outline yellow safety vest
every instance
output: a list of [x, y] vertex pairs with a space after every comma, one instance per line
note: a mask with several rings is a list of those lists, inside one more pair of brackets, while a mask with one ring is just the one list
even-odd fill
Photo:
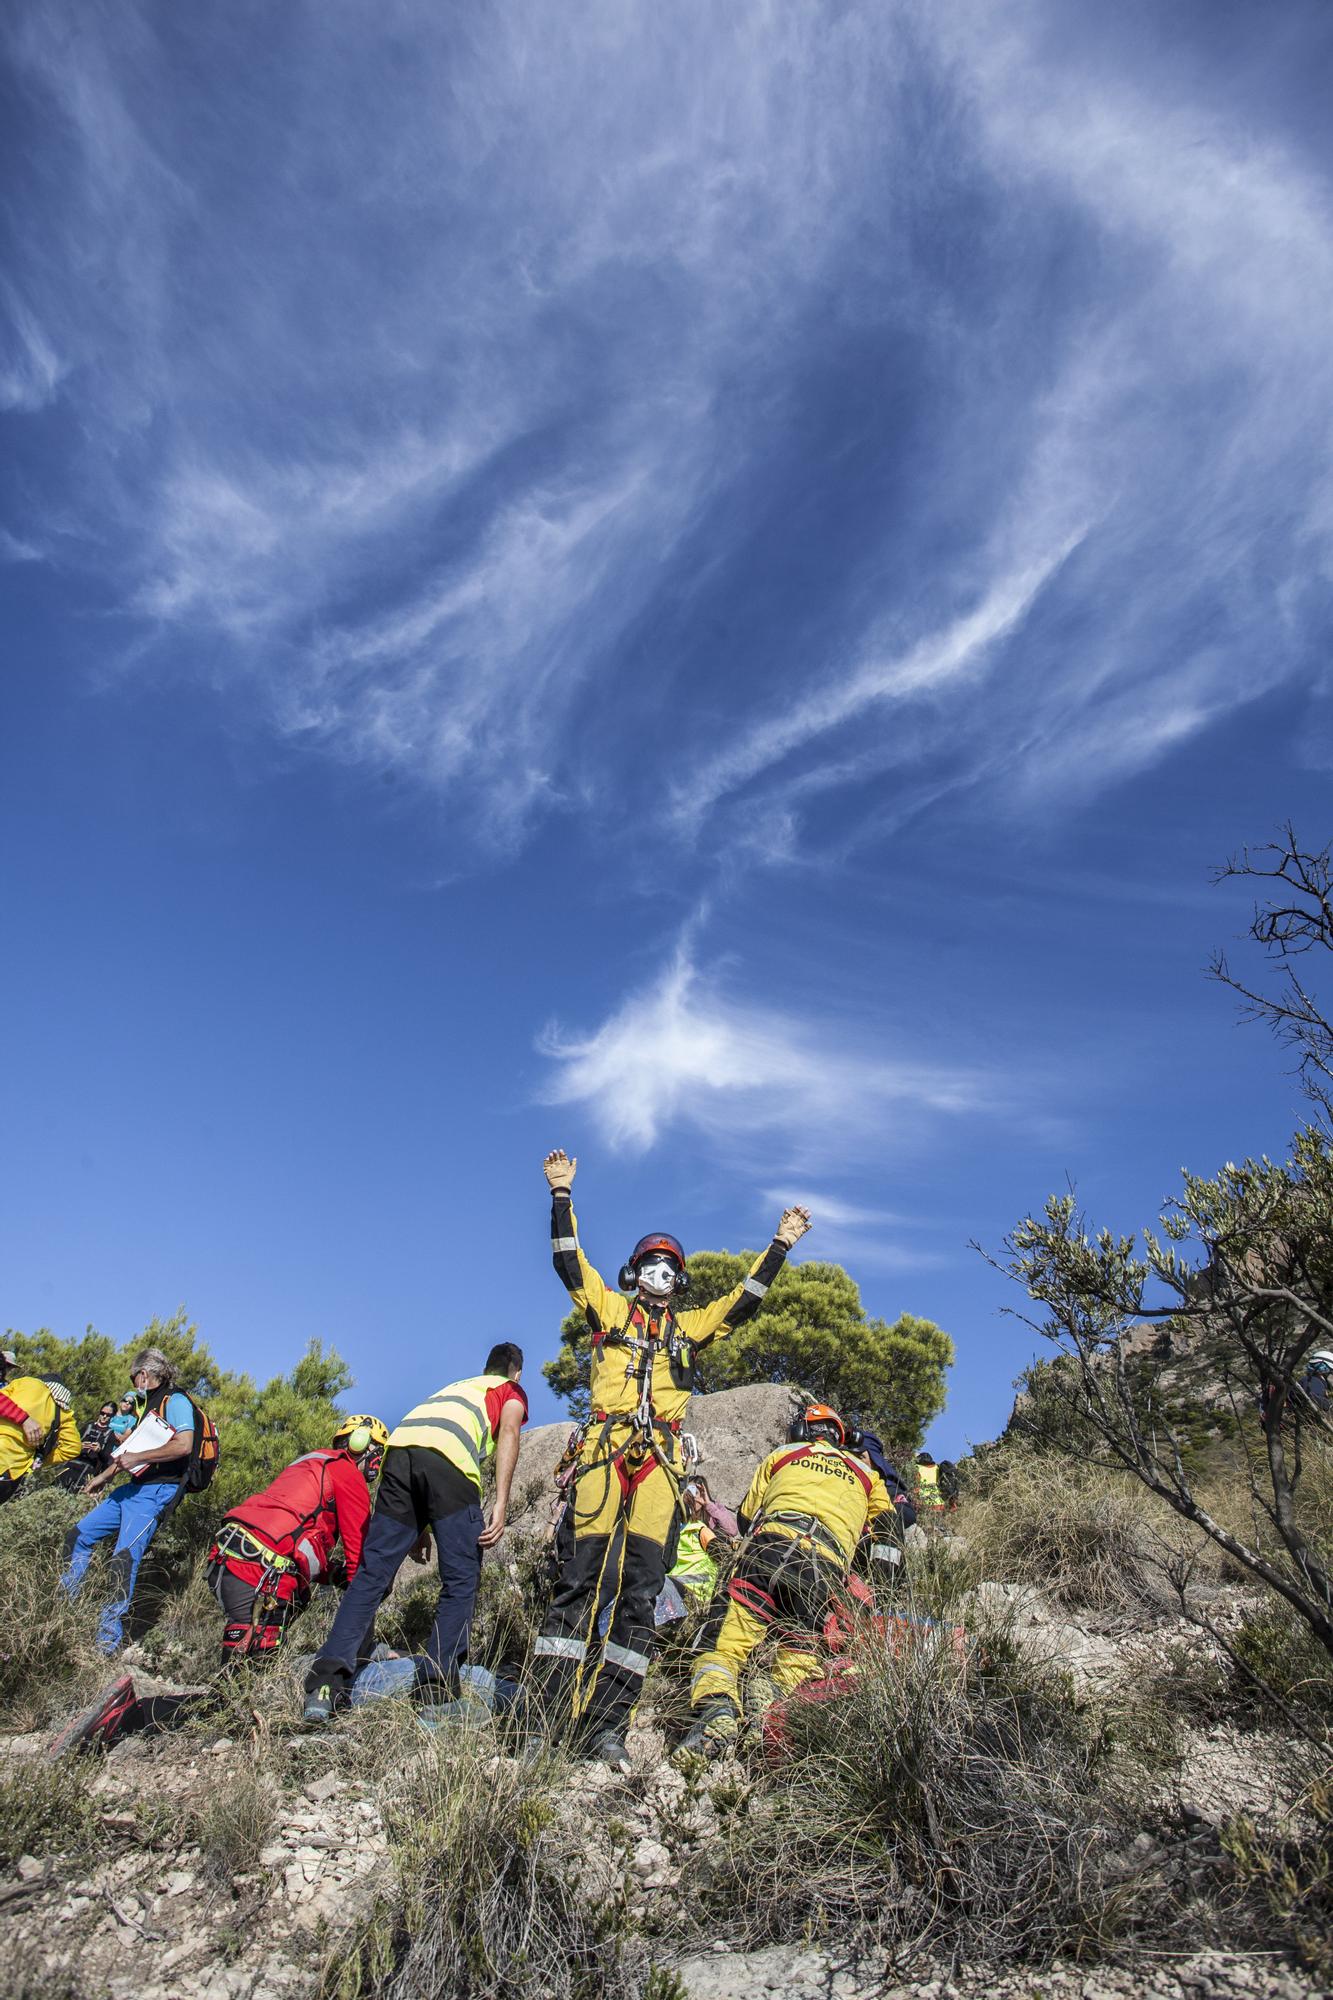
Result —
[[938, 1465], [923, 1466], [917, 1465], [916, 1470], [918, 1507], [922, 1509], [930, 1509], [943, 1508], [944, 1502], [938, 1488]]
[[496, 1442], [486, 1407], [486, 1392], [506, 1384], [508, 1376], [495, 1374], [468, 1378], [447, 1386], [410, 1411], [389, 1435], [389, 1446], [422, 1446], [436, 1451], [470, 1478], [481, 1493], [483, 1467], [494, 1452]]
[[717, 1566], [707, 1551], [707, 1542], [716, 1538], [704, 1524], [692, 1521], [682, 1529], [679, 1537], [677, 1561], [669, 1573], [675, 1581], [691, 1591], [711, 1595], [717, 1581], [718, 1573]]

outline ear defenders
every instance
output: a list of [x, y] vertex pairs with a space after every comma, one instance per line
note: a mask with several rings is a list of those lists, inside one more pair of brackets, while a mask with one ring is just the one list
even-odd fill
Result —
[[788, 1432], [788, 1441], [792, 1443], [806, 1443], [821, 1439], [836, 1443], [844, 1449], [847, 1445], [847, 1427], [835, 1411], [825, 1404], [811, 1404], [794, 1413]]
[[372, 1436], [369, 1426], [361, 1424], [355, 1427], [346, 1438], [344, 1448], [355, 1456], [359, 1456], [368, 1449], [372, 1440]]

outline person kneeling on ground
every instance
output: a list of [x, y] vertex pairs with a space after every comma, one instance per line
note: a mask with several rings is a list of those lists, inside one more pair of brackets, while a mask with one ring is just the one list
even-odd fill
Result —
[[13, 1376], [0, 1393], [0, 1502], [8, 1501], [27, 1489], [35, 1465], [57, 1466], [77, 1457], [80, 1445], [78, 1428], [71, 1411], [71, 1397], [68, 1388], [56, 1378]]
[[[433, 1531], [442, 1590], [423, 1669], [446, 1693], [455, 1694], [480, 1576], [483, 1549], [495, 1546], [503, 1536], [527, 1399], [519, 1384], [524, 1355], [513, 1342], [493, 1346], [481, 1375], [448, 1385], [409, 1412], [390, 1435], [376, 1507], [358, 1573], [348, 1589], [329, 1636], [307, 1675], [304, 1720], [322, 1723], [347, 1700], [361, 1650], [404, 1558]], [[482, 1520], [483, 1467], [494, 1454], [497, 1486], [488, 1524]]]
[[[305, 1454], [279, 1473], [270, 1485], [226, 1514], [208, 1556], [208, 1580], [225, 1617], [220, 1654], [224, 1671], [250, 1657], [260, 1662], [277, 1656], [289, 1625], [305, 1610], [318, 1583], [350, 1581], [358, 1569], [370, 1516], [370, 1491], [380, 1468], [389, 1433], [379, 1418], [361, 1415], [342, 1420], [328, 1448]], [[48, 1753], [54, 1757], [77, 1749], [109, 1748], [124, 1734], [172, 1729], [219, 1706], [216, 1692], [138, 1697], [131, 1677], [125, 1676], [55, 1738]], [[344, 1558], [335, 1563], [334, 1552], [341, 1540]]]
[[111, 1428], [117, 1409], [115, 1402], [106, 1402], [100, 1408], [97, 1415], [82, 1433], [78, 1457], [63, 1467], [55, 1482], [58, 1487], [70, 1492], [79, 1492], [90, 1478], [106, 1469], [111, 1451], [118, 1440]]
[[812, 1404], [793, 1421], [787, 1442], [762, 1461], [739, 1511], [739, 1524], [748, 1537], [726, 1591], [727, 1605], [714, 1646], [700, 1657], [691, 1680], [691, 1704], [698, 1718], [681, 1746], [681, 1756], [717, 1755], [738, 1735], [741, 1716], [741, 1679], [753, 1651], [769, 1636], [779, 1641], [770, 1676], [774, 1695], [785, 1695], [820, 1671], [820, 1629], [844, 1595], [852, 1559], [863, 1531], [894, 1515], [886, 1485], [847, 1449], [843, 1420], [826, 1405]]

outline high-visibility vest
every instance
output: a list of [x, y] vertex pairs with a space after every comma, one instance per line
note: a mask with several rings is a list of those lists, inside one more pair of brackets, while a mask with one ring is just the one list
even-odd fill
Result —
[[704, 1523], [691, 1522], [682, 1529], [679, 1537], [677, 1559], [669, 1574], [673, 1580], [687, 1589], [711, 1595], [716, 1583], [718, 1574], [716, 1564], [707, 1552], [705, 1537], [709, 1540], [716, 1539]]
[[389, 1446], [422, 1446], [437, 1451], [473, 1481], [481, 1493], [483, 1467], [494, 1452], [496, 1443], [486, 1406], [487, 1392], [508, 1382], [505, 1375], [494, 1374], [468, 1378], [445, 1387], [410, 1411], [389, 1435]]
[[919, 1508], [930, 1509], [941, 1508], [944, 1503], [938, 1488], [938, 1466], [934, 1465], [916, 1466], [917, 1502]]

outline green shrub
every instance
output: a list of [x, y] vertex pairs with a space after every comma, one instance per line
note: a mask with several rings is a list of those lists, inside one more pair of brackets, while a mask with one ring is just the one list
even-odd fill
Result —
[[1333, 1660], [1310, 1632], [1308, 1626], [1276, 1607], [1246, 1617], [1229, 1641], [1242, 1667], [1238, 1669], [1228, 1661], [1231, 1705], [1236, 1713], [1272, 1721], [1280, 1713], [1265, 1697], [1264, 1691], [1242, 1671], [1246, 1667], [1287, 1707], [1307, 1715], [1311, 1720], [1333, 1726]]

